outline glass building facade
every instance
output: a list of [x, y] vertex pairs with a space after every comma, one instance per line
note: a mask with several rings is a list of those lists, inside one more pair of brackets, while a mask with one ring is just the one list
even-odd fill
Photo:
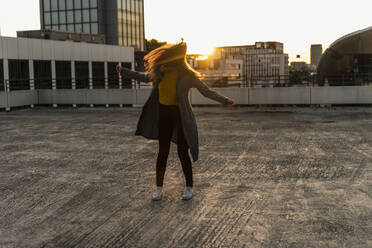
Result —
[[5, 89], [4, 76], [3, 65], [3, 61], [4, 60], [0, 59], [0, 91], [4, 91]]
[[144, 36], [144, 11], [143, 0], [117, 0], [118, 18], [118, 44], [124, 46], [136, 46], [142, 51], [145, 49], [144, 44], [145, 37]]
[[92, 34], [104, 34], [106, 38], [106, 43], [109, 44], [125, 46], [135, 46], [141, 51], [145, 51], [144, 22], [144, 0], [40, 0], [41, 26], [42, 29]]
[[99, 34], [98, 23], [98, 0], [41, 0], [42, 16], [42, 29], [76, 32], [81, 33], [81, 32], [93, 34]]

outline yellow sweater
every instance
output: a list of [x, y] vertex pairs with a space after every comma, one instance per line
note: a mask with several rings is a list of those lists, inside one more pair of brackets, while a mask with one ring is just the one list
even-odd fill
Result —
[[166, 72], [163, 77], [158, 87], [159, 91], [159, 100], [160, 104], [167, 105], [178, 105], [178, 103], [176, 91], [176, 84], [178, 77], [178, 73], [179, 72], [176, 71], [172, 72]]

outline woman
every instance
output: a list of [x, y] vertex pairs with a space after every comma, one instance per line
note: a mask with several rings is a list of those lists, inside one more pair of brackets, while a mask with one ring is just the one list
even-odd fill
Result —
[[147, 76], [142, 74], [122, 68], [119, 63], [117, 67], [118, 72], [123, 72], [123, 77], [135, 79], [144, 82], [153, 82], [153, 89], [151, 94], [144, 106], [137, 126], [136, 135], [140, 135], [150, 139], [157, 139], [159, 142], [159, 150], [156, 165], [156, 183], [157, 187], [152, 198], [154, 201], [161, 200], [163, 189], [163, 183], [170, 146], [171, 141], [177, 144], [178, 155], [181, 162], [186, 182], [186, 187], [182, 199], [187, 200], [192, 198], [193, 177], [192, 172], [192, 166], [189, 154], [189, 149], [194, 162], [198, 160], [198, 135], [196, 121], [188, 97], [190, 88], [194, 87], [198, 89], [204, 96], [223, 104], [232, 105], [234, 104], [233, 100], [223, 96], [212, 90], [200, 80], [200, 74], [189, 66], [186, 59], [186, 43], [182, 42], [175, 45], [167, 44], [150, 52], [145, 56]]

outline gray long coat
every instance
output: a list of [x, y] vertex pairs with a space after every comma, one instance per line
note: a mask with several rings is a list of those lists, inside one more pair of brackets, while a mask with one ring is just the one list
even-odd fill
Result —
[[[198, 140], [198, 134], [196, 121], [188, 97], [190, 88], [195, 87], [204, 96], [226, 105], [228, 98], [212, 90], [204, 83], [200, 80], [184, 72], [179, 74], [176, 87], [177, 96], [184, 134], [194, 162], [198, 160], [199, 147]], [[142, 136], [151, 139], [158, 139], [159, 103], [159, 96], [158, 85], [161, 81], [160, 77], [157, 81], [156, 79], [150, 96], [143, 107], [141, 115], [137, 125], [137, 129], [135, 135]], [[145, 82], [149, 82], [151, 81], [149, 77], [140, 73], [123, 68], [123, 77], [136, 79], [138, 81]], [[174, 129], [172, 139], [173, 142], [177, 143], [176, 129]]]

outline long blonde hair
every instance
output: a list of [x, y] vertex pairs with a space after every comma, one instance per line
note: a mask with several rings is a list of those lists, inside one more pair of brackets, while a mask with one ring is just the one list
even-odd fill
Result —
[[195, 78], [200, 78], [201, 74], [192, 68], [187, 61], [186, 54], [187, 46], [185, 42], [182, 42], [177, 44], [166, 44], [154, 50], [147, 54], [144, 58], [146, 63], [145, 68], [149, 76], [153, 81], [161, 77], [161, 73], [160, 68], [163, 65], [168, 65], [175, 66], [179, 70], [186, 73]]

